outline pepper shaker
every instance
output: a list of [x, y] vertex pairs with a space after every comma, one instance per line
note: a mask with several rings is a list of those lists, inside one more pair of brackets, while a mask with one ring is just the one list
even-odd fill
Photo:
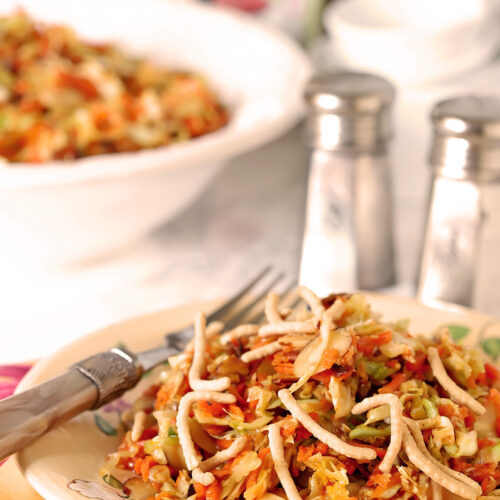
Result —
[[431, 115], [434, 128], [434, 135], [430, 155], [430, 165], [433, 173], [431, 193], [421, 263], [418, 295], [423, 302], [445, 301], [478, 308], [494, 314], [500, 313], [500, 260], [499, 256], [500, 240], [500, 99], [496, 97], [467, 95], [447, 99], [436, 104]]
[[348, 72], [338, 72], [314, 77], [306, 87], [305, 96], [309, 110], [305, 125], [306, 139], [311, 150], [306, 215], [299, 281], [321, 295], [358, 289], [372, 290], [390, 285], [395, 281], [392, 222], [391, 177], [388, 153], [388, 143], [392, 136], [391, 107], [394, 97], [394, 88], [387, 80], [371, 74]]

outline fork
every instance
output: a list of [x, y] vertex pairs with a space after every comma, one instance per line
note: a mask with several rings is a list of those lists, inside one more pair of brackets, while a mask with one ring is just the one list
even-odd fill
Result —
[[[171, 356], [182, 352], [193, 335], [193, 327], [189, 326], [183, 330], [166, 334], [164, 346], [137, 353], [133, 353], [124, 347], [115, 347], [107, 351], [92, 356], [76, 363], [66, 372], [28, 390], [7, 398], [0, 402], [0, 461], [25, 447], [53, 428], [87, 410], [94, 410], [117, 398], [137, 384], [144, 373], [165, 361]], [[263, 317], [263, 303], [269, 291], [277, 289], [284, 279], [284, 273], [277, 273], [272, 266], [267, 266], [254, 277], [236, 294], [207, 316], [207, 322], [223, 321], [228, 329], [244, 321], [251, 322], [259, 322]], [[295, 285], [289, 282], [280, 292], [290, 298], [290, 293]], [[295, 307], [300, 299], [295, 298], [289, 307]]]

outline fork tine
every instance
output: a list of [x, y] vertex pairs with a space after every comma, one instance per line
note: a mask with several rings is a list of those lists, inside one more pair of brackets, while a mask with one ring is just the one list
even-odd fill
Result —
[[244, 286], [242, 290], [236, 294], [233, 298], [226, 302], [220, 307], [207, 316], [207, 322], [219, 320], [224, 316], [230, 312], [243, 297], [247, 295], [250, 290], [267, 275], [272, 271], [273, 267], [274, 266], [268, 265], [263, 270], [258, 273], [256, 277], [251, 280], [248, 284]]
[[244, 318], [255, 308], [259, 305], [260, 313], [261, 315], [263, 309], [261, 306], [267, 295], [284, 277], [284, 273], [280, 273], [248, 304], [244, 305], [240, 310], [231, 315], [230, 319], [227, 321], [226, 326], [227, 329], [231, 329], [241, 323]]
[[296, 294], [296, 289], [297, 285], [296, 281], [292, 281], [288, 286], [282, 294], [282, 306], [289, 308], [293, 310], [299, 305], [302, 300], [302, 298]]
[[[265, 299], [267, 294], [280, 280], [275, 280], [260, 296], [253, 301], [251, 308], [248, 308], [243, 316], [248, 315], [248, 317], [244, 320], [249, 323], [260, 323], [265, 316], [264, 311], [264, 307]], [[286, 295], [292, 291], [296, 287], [295, 283], [291, 282], [286, 287], [281, 293], [282, 297]], [[237, 318], [235, 326], [239, 323], [240, 318]], [[231, 318], [231, 322], [233, 321]]]

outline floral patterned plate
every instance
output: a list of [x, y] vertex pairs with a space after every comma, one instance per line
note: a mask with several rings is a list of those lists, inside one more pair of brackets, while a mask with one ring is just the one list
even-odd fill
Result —
[[[121, 498], [114, 489], [102, 482], [98, 475], [99, 468], [106, 454], [116, 449], [120, 439], [120, 416], [145, 386], [150, 385], [154, 375], [146, 374], [139, 385], [120, 399], [95, 412], [87, 412], [49, 433], [18, 455], [19, 464], [27, 479], [39, 494], [49, 500], [95, 498], [103, 500], [116, 500]], [[121, 343], [133, 350], [145, 349], [160, 344], [165, 333], [186, 326], [192, 319], [195, 312], [201, 309], [210, 310], [212, 304], [197, 304], [159, 312], [129, 320], [100, 330], [70, 344], [36, 365], [19, 385], [18, 390], [24, 390], [62, 372], [73, 363], [89, 355]], [[429, 334], [442, 325], [449, 326], [454, 339], [469, 345], [479, 345], [493, 360], [500, 360], [500, 321], [474, 311], [442, 303], [435, 308], [426, 307], [412, 299], [367, 294], [369, 300], [376, 311], [382, 312], [387, 320], [410, 318], [410, 332]], [[105, 478], [112, 486], [113, 478]]]

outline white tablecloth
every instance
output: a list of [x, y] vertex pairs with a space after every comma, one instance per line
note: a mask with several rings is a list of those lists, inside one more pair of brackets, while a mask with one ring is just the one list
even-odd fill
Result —
[[[126, 252], [82, 269], [61, 270], [36, 273], [6, 266], [0, 289], [2, 309], [0, 316], [1, 337], [0, 364], [35, 359], [48, 355], [65, 343], [97, 328], [136, 315], [189, 302], [212, 299], [227, 296], [247, 277], [266, 264], [273, 263], [292, 277], [297, 276], [302, 237], [303, 216], [307, 178], [307, 152], [301, 143], [300, 129], [296, 128], [276, 142], [232, 161], [206, 192], [176, 220], [166, 225]], [[410, 293], [417, 255], [418, 232], [414, 228], [420, 221], [420, 208], [414, 203], [399, 202], [396, 213], [400, 286], [397, 292]]]

